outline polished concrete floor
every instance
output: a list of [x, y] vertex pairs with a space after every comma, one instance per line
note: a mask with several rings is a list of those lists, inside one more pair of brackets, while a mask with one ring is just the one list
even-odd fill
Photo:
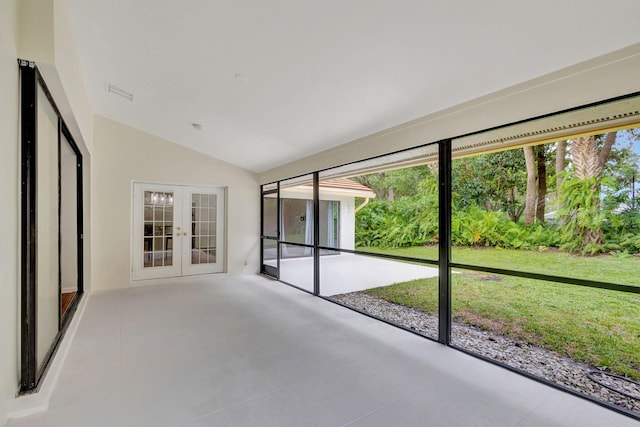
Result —
[[92, 295], [46, 412], [9, 422], [9, 426], [67, 427], [88, 426], [367, 426], [639, 426], [634, 420], [461, 353], [273, 281], [260, 277], [202, 277], [173, 284], [149, 286]]

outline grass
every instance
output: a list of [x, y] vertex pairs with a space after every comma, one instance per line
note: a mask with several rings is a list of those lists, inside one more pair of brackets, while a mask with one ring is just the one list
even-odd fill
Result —
[[[640, 286], [640, 257], [630, 256], [601, 255], [592, 257], [575, 255], [567, 252], [551, 251], [529, 251], [509, 249], [487, 248], [478, 249], [453, 247], [452, 252], [452, 262], [489, 267], [540, 273], [552, 275], [631, 285]], [[414, 247], [391, 249], [382, 249], [374, 247], [359, 247], [358, 250], [434, 260], [438, 260], [438, 248], [434, 246]]]
[[[640, 380], [640, 294], [617, 292], [508, 276], [500, 276], [470, 271], [459, 271], [452, 275], [452, 303], [454, 320], [518, 339], [524, 342], [552, 350], [576, 360]], [[538, 272], [555, 275], [588, 278], [593, 280], [640, 285], [640, 259], [635, 257], [600, 256], [596, 257], [577, 257], [568, 253], [486, 249], [456, 249], [453, 256], [455, 261], [462, 263]], [[386, 300], [436, 314], [438, 301], [437, 278], [400, 283], [370, 290], [366, 292]], [[438, 249], [426, 247], [383, 250], [386, 253], [435, 259]], [[358, 248], [369, 251], [383, 252], [376, 248]]]

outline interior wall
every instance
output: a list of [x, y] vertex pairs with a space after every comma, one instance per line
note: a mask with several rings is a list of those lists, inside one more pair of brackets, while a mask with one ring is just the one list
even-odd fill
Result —
[[0, 4], [0, 75], [2, 79], [0, 86], [0, 146], [2, 150], [0, 157], [0, 198], [3, 202], [0, 211], [0, 223], [4, 226], [0, 243], [0, 425], [5, 425], [8, 402], [13, 399], [18, 387], [18, 305], [18, 240], [19, 226], [18, 213], [19, 200], [18, 107], [19, 79], [17, 61], [17, 0], [3, 0]]
[[92, 291], [127, 287], [131, 284], [132, 181], [227, 187], [227, 270], [229, 274], [257, 273], [259, 260], [259, 217], [260, 211], [257, 175], [241, 168], [207, 156], [101, 116], [96, 116], [94, 120], [94, 158], [100, 160], [93, 162], [92, 201]]
[[568, 109], [640, 91], [640, 42], [629, 47], [509, 88], [386, 130], [330, 149], [261, 173], [259, 183], [267, 183], [324, 169], [437, 141]]
[[90, 153], [92, 145], [93, 112], [87, 96], [68, 15], [68, 6], [66, 0], [20, 0], [19, 5], [18, 54], [20, 58], [36, 62], [59, 109], [74, 139], [79, 146], [85, 146]]

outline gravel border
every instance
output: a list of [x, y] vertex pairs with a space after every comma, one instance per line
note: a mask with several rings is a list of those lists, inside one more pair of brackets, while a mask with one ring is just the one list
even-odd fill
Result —
[[[504, 364], [567, 387], [606, 402], [613, 404], [640, 414], [640, 401], [624, 396], [598, 384], [587, 377], [587, 373], [599, 369], [562, 356], [554, 352], [520, 342], [514, 339], [453, 321], [452, 330], [452, 343], [456, 345]], [[362, 292], [354, 292], [328, 297], [330, 299], [345, 305], [416, 331], [423, 335], [434, 338], [438, 335], [438, 317], [416, 309], [389, 302]], [[640, 388], [636, 383], [607, 376], [598, 377], [608, 385], [618, 388], [632, 395], [640, 395]]]

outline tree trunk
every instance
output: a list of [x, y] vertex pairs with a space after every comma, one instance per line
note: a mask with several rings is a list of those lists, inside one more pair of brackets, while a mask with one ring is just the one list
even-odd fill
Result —
[[601, 171], [606, 163], [607, 160], [613, 145], [615, 142], [617, 134], [617, 131], [613, 132], [609, 132], [606, 136], [604, 145], [598, 157], [599, 172]]
[[[606, 135], [604, 144], [602, 150], [598, 153], [597, 142], [595, 136], [582, 137], [574, 140], [572, 144], [572, 159], [575, 169], [575, 177], [583, 180], [595, 178], [590, 187], [595, 196], [591, 203], [592, 209], [597, 210], [600, 205], [600, 176], [616, 139], [617, 132], [611, 132]], [[588, 227], [583, 227], [582, 235], [585, 246], [589, 244], [598, 245], [602, 245], [604, 231], [600, 228]]]
[[525, 203], [524, 220], [525, 225], [532, 225], [535, 219], [536, 199], [536, 181], [535, 158], [533, 148], [534, 147], [528, 146], [523, 148], [524, 152], [527, 174], [527, 179]]
[[556, 153], [555, 169], [556, 179], [556, 190], [559, 196], [560, 189], [563, 179], [561, 175], [563, 171], [564, 173], [566, 162], [566, 157], [567, 141], [563, 140], [557, 142]]
[[599, 165], [600, 163], [595, 136], [589, 136], [585, 137], [580, 137], [573, 140], [572, 147], [572, 160], [575, 170], [575, 177], [579, 179], [588, 179], [597, 175], [603, 169]]
[[537, 152], [537, 164], [538, 186], [536, 217], [539, 222], [544, 223], [544, 218], [546, 203], [547, 182], [546, 181], [546, 157], [544, 145], [541, 145], [536, 148]]

